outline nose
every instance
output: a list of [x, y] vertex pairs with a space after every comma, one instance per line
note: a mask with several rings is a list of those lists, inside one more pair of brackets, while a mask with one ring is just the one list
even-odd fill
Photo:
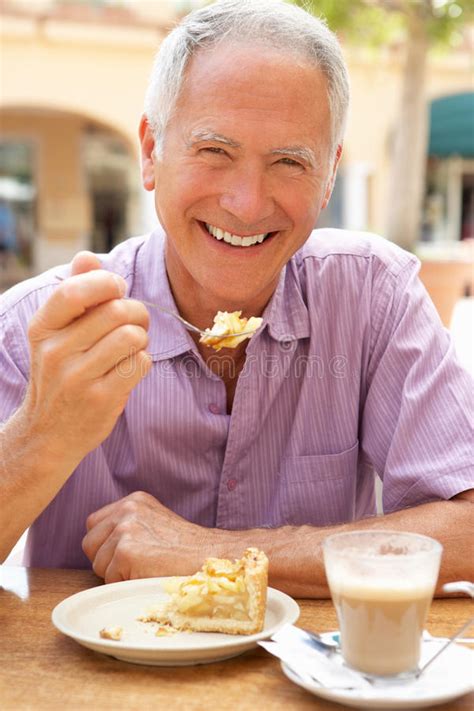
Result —
[[246, 164], [239, 169], [235, 168], [225, 179], [220, 196], [220, 207], [232, 215], [244, 227], [245, 231], [251, 230], [256, 227], [274, 214], [274, 202], [271, 192], [270, 180], [265, 175], [264, 169], [260, 166]]

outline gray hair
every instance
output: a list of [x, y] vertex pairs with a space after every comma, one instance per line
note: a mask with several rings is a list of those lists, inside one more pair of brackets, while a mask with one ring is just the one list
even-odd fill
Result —
[[164, 40], [156, 56], [145, 99], [145, 113], [156, 141], [156, 151], [162, 153], [165, 130], [172, 115], [184, 81], [186, 68], [193, 55], [200, 50], [212, 48], [225, 41], [241, 43], [251, 42], [255, 44], [283, 50], [303, 59], [321, 70], [325, 76], [328, 87], [328, 97], [331, 119], [332, 149], [336, 148], [343, 138], [349, 102], [349, 79], [347, 69], [338, 40], [322, 20], [317, 19], [300, 8], [278, 0], [219, 0], [187, 15]]

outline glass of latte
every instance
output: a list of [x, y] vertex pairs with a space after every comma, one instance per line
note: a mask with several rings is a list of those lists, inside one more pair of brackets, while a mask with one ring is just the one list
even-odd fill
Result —
[[328, 536], [323, 543], [324, 562], [328, 583], [339, 621], [342, 653], [345, 662], [354, 669], [377, 678], [410, 678], [417, 670], [420, 657], [423, 629], [437, 581], [442, 551], [441, 543], [423, 535], [386, 531], [355, 531]]

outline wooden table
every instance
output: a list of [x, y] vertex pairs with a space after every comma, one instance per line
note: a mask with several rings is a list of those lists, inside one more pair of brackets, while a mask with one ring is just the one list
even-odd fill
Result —
[[[315, 697], [288, 681], [281, 671], [279, 662], [260, 648], [227, 661], [206, 665], [170, 668], [132, 665], [90, 651], [58, 632], [51, 623], [51, 611], [56, 604], [71, 594], [101, 584], [92, 572], [75, 570], [40, 569], [0, 566], [0, 710], [80, 709], [99, 711], [109, 709], [186, 711], [202, 709], [208, 711], [245, 710], [336, 710], [343, 707]], [[465, 599], [435, 600], [426, 626], [433, 635], [450, 636], [472, 612], [469, 601]], [[300, 600], [301, 614], [298, 625], [328, 632], [336, 627], [336, 617], [331, 602], [326, 600]], [[474, 693], [435, 708], [441, 710], [472, 710], [474, 706]]]

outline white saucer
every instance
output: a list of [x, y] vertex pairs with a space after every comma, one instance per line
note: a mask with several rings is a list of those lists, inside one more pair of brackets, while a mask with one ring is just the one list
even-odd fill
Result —
[[[54, 608], [52, 615], [53, 624], [63, 633], [89, 649], [109, 655], [121, 660], [134, 663], [164, 666], [177, 666], [206, 663], [226, 659], [240, 654], [256, 646], [258, 641], [269, 637], [286, 623], [294, 623], [299, 617], [299, 607], [293, 599], [279, 591], [269, 588], [264, 631], [253, 635], [229, 635], [214, 633], [178, 633], [172, 636], [160, 637], [155, 636], [156, 624], [139, 622], [137, 618], [161, 601], [166, 600], [169, 596], [163, 591], [162, 584], [167, 578], [152, 578], [114, 583], [82, 591], [65, 599]], [[120, 642], [100, 638], [99, 632], [103, 627], [122, 626], [123, 632]]]
[[[301, 677], [288, 665], [282, 661], [281, 665], [284, 673], [291, 681], [317, 696], [352, 707], [367, 709], [371, 708], [386, 709], [421, 708], [443, 703], [473, 691], [474, 687], [474, 652], [464, 647], [454, 644], [443, 653], [423, 674], [418, 680], [384, 686], [376, 686], [366, 689], [333, 689], [322, 687], [310, 677]], [[423, 642], [422, 655], [422, 664], [432, 657], [440, 647], [439, 643]]]

